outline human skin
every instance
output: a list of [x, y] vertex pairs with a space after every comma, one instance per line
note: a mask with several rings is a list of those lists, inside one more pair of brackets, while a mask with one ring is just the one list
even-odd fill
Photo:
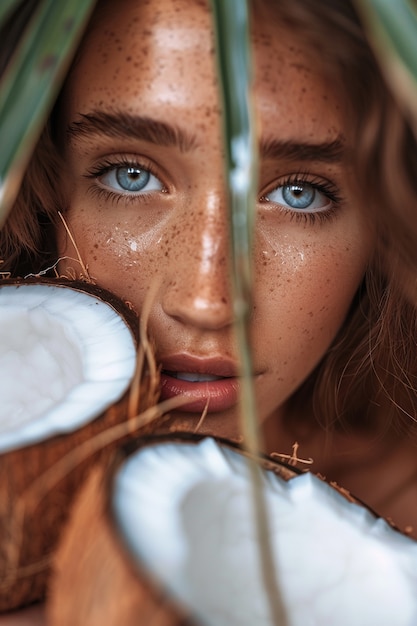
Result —
[[[230, 292], [229, 220], [224, 170], [221, 110], [209, 11], [205, 3], [191, 0], [123, 0], [123, 11], [105, 2], [65, 87], [60, 123], [65, 169], [63, 187], [68, 202], [63, 215], [77, 246], [76, 251], [63, 225], [58, 231], [60, 273], [79, 274], [83, 262], [92, 278], [141, 310], [148, 293], [153, 292], [148, 325], [163, 372], [163, 398], [183, 391], [191, 402], [172, 414], [177, 427], [194, 430], [207, 403], [208, 412], [199, 432], [234, 438], [242, 436], [238, 416], [238, 359], [233, 330], [234, 313]], [[254, 99], [260, 146], [259, 188], [253, 251], [254, 282], [250, 329], [258, 419], [264, 425], [265, 450], [289, 454], [297, 438], [302, 458], [314, 458], [313, 469], [342, 484], [379, 511], [406, 525], [417, 516], [415, 486], [407, 489], [385, 506], [386, 497], [417, 472], [413, 444], [370, 435], [335, 433], [329, 447], [329, 435], [311, 421], [304, 432], [293, 415], [290, 429], [286, 417], [286, 402], [318, 364], [341, 327], [373, 251], [374, 239], [353, 181], [349, 158], [354, 148], [344, 104], [348, 96], [323, 76], [308, 45], [274, 21], [268, 13], [262, 21], [255, 21], [252, 34], [255, 72]], [[301, 201], [313, 190], [314, 202], [300, 210], [288, 205], [288, 184], [299, 184]], [[227, 377], [210, 381], [184, 382], [172, 375], [172, 371]], [[143, 190], [126, 191], [126, 180], [133, 184], [144, 177]]]
[[[69, 80], [64, 97], [63, 127], [71, 130], [65, 145], [65, 179], [68, 201], [65, 217], [90, 276], [141, 310], [149, 288], [156, 283], [148, 326], [163, 370], [198, 371], [230, 376], [237, 368], [230, 283], [228, 212], [224, 173], [220, 107], [209, 12], [204, 4], [185, 0], [161, 0], [145, 3], [123, 0], [124, 11], [114, 11], [110, 2], [92, 31]], [[364, 272], [373, 245], [361, 210], [352, 190], [345, 152], [350, 150], [342, 103], [311, 62], [310, 51], [285, 32], [277, 39], [276, 23], [255, 24], [255, 105], [265, 154], [261, 157], [254, 254], [254, 286], [251, 331], [255, 386], [260, 421], [273, 416], [279, 422], [282, 406], [321, 359], [341, 325]], [[200, 382], [187, 392], [194, 403], [177, 414], [196, 424], [209, 396], [205, 428], [227, 436], [238, 436], [234, 382], [221, 394]], [[107, 120], [101, 129], [75, 125], [86, 115], [101, 113], [142, 117], [173, 125], [175, 132], [185, 134], [184, 145], [166, 145], [133, 135], [121, 137], [109, 129], [113, 120]], [[289, 178], [306, 180], [318, 186], [316, 204], [324, 210], [290, 211], [274, 201]], [[156, 179], [140, 195], [115, 189], [115, 171], [126, 164], [143, 169], [150, 168]], [[281, 144], [321, 145], [320, 158], [287, 157]], [[63, 227], [59, 234], [60, 256], [76, 256]], [[71, 261], [61, 261], [60, 271], [80, 268]], [[333, 154], [328, 146], [338, 142], [344, 145]], [[226, 394], [229, 401], [216, 400]]]

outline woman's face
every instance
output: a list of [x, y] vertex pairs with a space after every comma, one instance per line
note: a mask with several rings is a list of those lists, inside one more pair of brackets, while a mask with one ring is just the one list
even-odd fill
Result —
[[[105, 4], [72, 72], [64, 94], [65, 148], [65, 186], [68, 202], [65, 218], [91, 277], [140, 309], [152, 291], [149, 327], [162, 368], [163, 397], [184, 393], [191, 402], [178, 412], [178, 419], [197, 422], [205, 406], [209, 407], [204, 430], [227, 436], [236, 436], [238, 357], [233, 333], [233, 305], [230, 293], [229, 220], [223, 161], [222, 126], [209, 9], [200, 0], [126, 0]], [[254, 24], [255, 104], [259, 127], [260, 167], [254, 250], [254, 286], [251, 325], [254, 377], [260, 421], [272, 416], [280, 421], [283, 404], [320, 361], [344, 320], [371, 253], [372, 240], [354, 194], [347, 156], [352, 145], [342, 106], [346, 95], [336, 92], [315, 67], [313, 50], [268, 16], [263, 22]], [[77, 256], [63, 226], [58, 234], [60, 256]], [[76, 261], [63, 260], [60, 269], [82, 271]]]

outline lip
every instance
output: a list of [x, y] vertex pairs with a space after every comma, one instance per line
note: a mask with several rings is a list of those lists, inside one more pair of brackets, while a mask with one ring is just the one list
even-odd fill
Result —
[[[208, 404], [208, 413], [224, 411], [231, 408], [237, 404], [239, 395], [239, 384], [238, 369], [237, 364], [228, 359], [212, 357], [208, 358], [194, 356], [185, 354], [167, 356], [161, 359], [162, 366], [161, 379], [161, 395], [163, 400], [181, 395], [191, 400], [179, 410], [186, 412], [203, 412]], [[192, 373], [219, 376], [219, 380], [211, 381], [202, 381], [192, 382], [176, 378], [169, 373], [171, 372]]]

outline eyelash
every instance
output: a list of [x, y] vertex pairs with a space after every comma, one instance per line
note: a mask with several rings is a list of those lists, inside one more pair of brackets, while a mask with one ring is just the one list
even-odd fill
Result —
[[[118, 168], [129, 167], [145, 170], [160, 180], [160, 176], [150, 162], [141, 163], [136, 160], [130, 159], [126, 157], [112, 157], [112, 159], [104, 159], [93, 167], [91, 167], [83, 177], [94, 181], [89, 190], [89, 192], [100, 198], [111, 201], [116, 204], [123, 202], [127, 203], [131, 202], [133, 203], [145, 201], [152, 192], [139, 194], [133, 194], [114, 191], [104, 186], [102, 186], [96, 181], [106, 174]], [[161, 193], [168, 193], [161, 180], [162, 188]]]
[[[265, 196], [281, 187], [307, 183], [319, 192], [324, 194], [331, 202], [330, 207], [321, 211], [312, 212], [306, 211], [299, 211], [280, 205], [280, 211], [290, 217], [291, 221], [302, 222], [314, 225], [318, 219], [321, 224], [335, 217], [343, 201], [337, 186], [332, 182], [304, 172], [290, 175], [274, 184], [273, 188], [261, 196], [260, 202], [274, 204]], [[114, 157], [110, 159], [104, 159], [85, 173], [85, 178], [93, 180], [94, 184], [90, 187], [89, 191], [99, 197], [117, 204], [121, 202], [127, 203], [132, 202], [145, 201], [152, 192], [139, 194], [132, 194], [114, 191], [104, 186], [99, 185], [96, 181], [107, 173], [120, 167], [130, 167], [147, 170], [152, 175], [160, 180], [160, 176], [149, 161], [145, 164], [125, 157]], [[168, 193], [164, 185], [160, 193]]]
[[300, 173], [290, 175], [274, 184], [272, 188], [263, 194], [260, 199], [260, 202], [269, 203], [274, 203], [266, 198], [267, 195], [280, 187], [302, 184], [309, 184], [316, 190], [324, 194], [331, 202], [331, 206], [323, 211], [309, 212], [298, 211], [294, 209], [280, 205], [280, 209], [284, 214], [289, 215], [290, 219], [299, 222], [308, 223], [312, 225], [318, 220], [322, 223], [330, 220], [336, 217], [338, 209], [343, 205], [343, 199], [338, 188], [335, 184], [328, 180], [312, 175], [307, 172], [298, 172]]

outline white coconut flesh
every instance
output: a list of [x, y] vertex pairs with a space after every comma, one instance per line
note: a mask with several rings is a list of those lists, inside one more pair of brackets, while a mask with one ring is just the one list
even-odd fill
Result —
[[[138, 564], [167, 588], [177, 600], [192, 610], [200, 623], [212, 626], [273, 626], [269, 605], [262, 580], [257, 534], [253, 516], [252, 492], [247, 463], [243, 455], [206, 438], [199, 443], [160, 443], [142, 448], [127, 459], [117, 473], [112, 492], [112, 506], [117, 528]], [[277, 571], [276, 585], [283, 599], [287, 626], [415, 626], [417, 622], [417, 543], [394, 529], [364, 507], [350, 501], [310, 472], [286, 481], [270, 471], [263, 471], [265, 497], [269, 513], [270, 540]]]
[[56, 434], [74, 431], [98, 416], [110, 405], [120, 399], [130, 383], [135, 372], [136, 350], [132, 333], [124, 320], [111, 306], [93, 295], [66, 286], [42, 284], [0, 285], [0, 452], [5, 452], [44, 440]]

